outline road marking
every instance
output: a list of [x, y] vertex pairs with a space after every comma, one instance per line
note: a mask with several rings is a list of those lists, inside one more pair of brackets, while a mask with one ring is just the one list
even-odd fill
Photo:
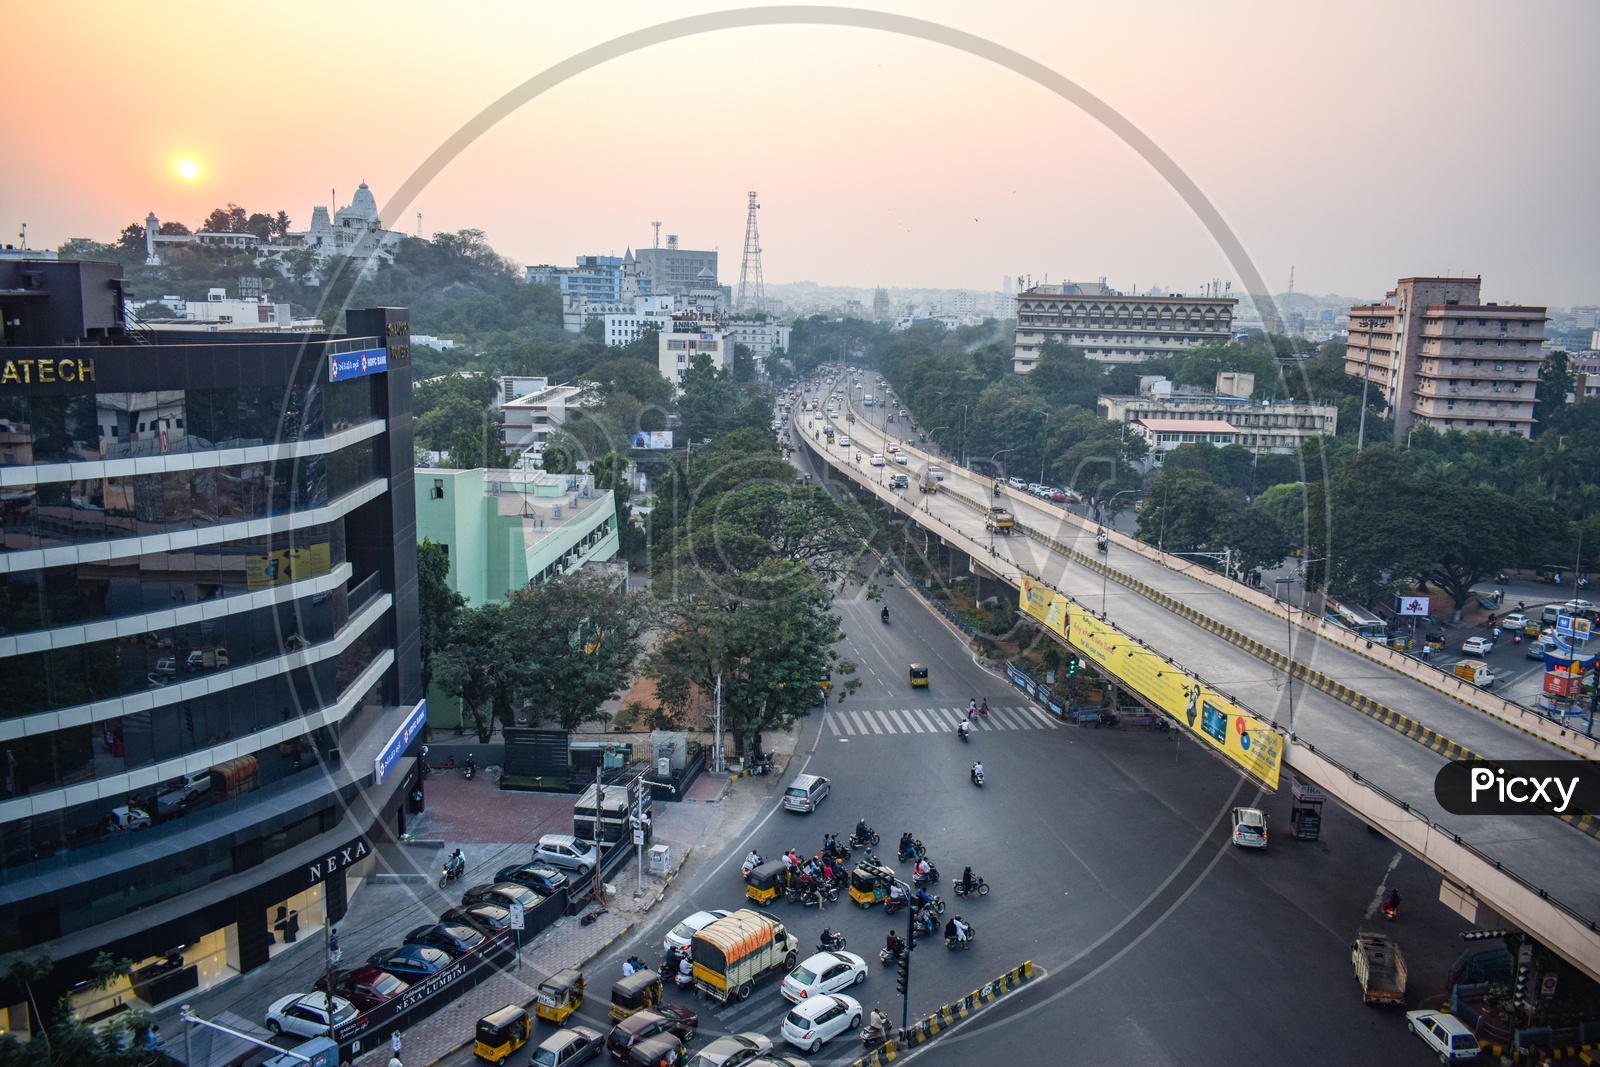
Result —
[[862, 715], [866, 720], [871, 729], [874, 734], [883, 734], [885, 731], [880, 728], [876, 719], [870, 712], [863, 712]]
[[937, 722], [921, 709], [914, 709], [914, 713], [928, 728], [928, 732], [933, 733], [937, 733], [942, 729]]

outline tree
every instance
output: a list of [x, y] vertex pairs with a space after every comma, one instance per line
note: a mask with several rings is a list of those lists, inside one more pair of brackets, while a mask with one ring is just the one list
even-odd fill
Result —
[[246, 210], [234, 203], [229, 203], [226, 208], [215, 208], [200, 225], [201, 232], [212, 233], [237, 233], [246, 232], [247, 215]]
[[512, 697], [523, 704], [538, 721], [553, 720], [570, 732], [581, 724], [603, 718], [600, 706], [627, 689], [651, 612], [643, 594], [622, 592], [606, 572], [581, 570], [512, 594], [502, 617], [504, 629], [499, 639], [513, 653], [507, 671]]
[[433, 655], [433, 674], [442, 690], [461, 699], [463, 720], [470, 716], [476, 726], [481, 743], [488, 743], [495, 718], [507, 721], [511, 709], [509, 680], [513, 666], [514, 653], [504, 643], [506, 605], [499, 603], [490, 603], [478, 608], [460, 610], [447, 640]]
[[1570, 368], [1570, 360], [1566, 351], [1554, 351], [1546, 358], [1541, 368], [1539, 380], [1536, 389], [1536, 420], [1547, 422], [1551, 414], [1566, 407], [1568, 394], [1574, 393], [1575, 383]]
[[426, 691], [432, 679], [436, 656], [446, 647], [460, 612], [467, 599], [450, 587], [448, 580], [450, 561], [447, 547], [425, 538], [418, 546], [418, 595], [422, 685]]
[[29, 1007], [30, 1030], [43, 1035], [46, 1052], [52, 1052], [50, 1039], [45, 1029], [46, 1021], [39, 1008], [35, 998], [34, 985], [50, 973], [55, 963], [47, 951], [36, 957], [17, 956], [9, 963], [7, 974], [9, 980], [24, 991]]
[[90, 261], [115, 261], [118, 257], [116, 248], [85, 238], [71, 238], [61, 243], [57, 249], [57, 257], [61, 260]]
[[[755, 574], [694, 583], [666, 605], [668, 614], [662, 639], [647, 668], [663, 707], [682, 717], [722, 681], [724, 727], [734, 734], [736, 752], [744, 753], [756, 732], [788, 729], [813, 706], [822, 674], [831, 671], [843, 677], [854, 673], [854, 664], [841, 661], [833, 646], [843, 638], [827, 586], [798, 566], [773, 560], [762, 565]], [[841, 692], [860, 684], [851, 679], [841, 685]]]
[[1518, 557], [1526, 543], [1537, 535], [1527, 511], [1514, 506], [1511, 500], [1494, 488], [1417, 483], [1412, 486], [1412, 499], [1406, 503], [1414, 505], [1426, 536], [1420, 537], [1423, 559], [1420, 575], [1445, 591], [1456, 604], [1455, 621], [1460, 620], [1462, 607], [1471, 600], [1471, 585], [1492, 575]]
[[702, 498], [690, 512], [687, 527], [678, 540], [679, 563], [690, 563], [704, 574], [748, 575], [758, 570], [769, 558], [800, 565], [824, 580], [838, 580], [852, 569], [861, 552], [861, 542], [842, 515], [839, 507], [821, 488], [797, 486], [790, 477], [786, 483], [754, 482]]

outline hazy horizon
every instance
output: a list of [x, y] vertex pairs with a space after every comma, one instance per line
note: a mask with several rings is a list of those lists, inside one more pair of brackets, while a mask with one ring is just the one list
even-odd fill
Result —
[[[1188, 207], [1133, 150], [1079, 110], [1006, 69], [924, 41], [859, 29], [813, 26], [730, 29], [647, 48], [586, 71], [520, 108], [462, 151], [404, 211], [389, 201], [428, 155], [488, 104], [549, 66], [624, 33], [721, 6], [632, 2], [542, 10], [498, 2], [449, 11], [423, 4], [279, 5], [270, 14], [187, 2], [136, 7], [98, 3], [13, 10], [13, 39], [28, 43], [0, 74], [14, 104], [0, 120], [13, 151], [0, 193], [0, 230], [11, 243], [26, 221], [30, 247], [54, 247], [71, 236], [108, 240], [149, 211], [191, 225], [229, 201], [308, 225], [313, 205], [341, 206], [365, 179], [392, 227], [409, 232], [481, 228], [499, 252], [526, 265], [649, 246], [654, 218], [685, 247], [718, 249], [722, 283], [737, 285], [748, 189], [760, 191], [764, 275], [771, 283], [873, 277], [859, 286], [996, 290], [1008, 274], [1194, 292], [1213, 277], [1245, 286]], [[1292, 265], [1297, 293], [1382, 294], [1401, 276], [1481, 274], [1484, 299], [1558, 306], [1600, 302], [1594, 250], [1600, 239], [1592, 189], [1600, 99], [1585, 83], [1600, 8], [1575, 2], [1356, 4], [1317, 9], [1251, 3], [1090, 5], [901, 3], [880, 8], [944, 24], [1011, 48], [1076, 82], [1148, 136], [1210, 197], [1274, 293], [1284, 291]], [[193, 182], [175, 173], [184, 158], [201, 167]]]

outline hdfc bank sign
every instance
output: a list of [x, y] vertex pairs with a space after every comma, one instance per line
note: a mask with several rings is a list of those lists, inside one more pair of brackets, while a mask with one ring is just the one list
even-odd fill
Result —
[[388, 353], [383, 347], [349, 352], [329, 353], [329, 382], [337, 381], [388, 371]]

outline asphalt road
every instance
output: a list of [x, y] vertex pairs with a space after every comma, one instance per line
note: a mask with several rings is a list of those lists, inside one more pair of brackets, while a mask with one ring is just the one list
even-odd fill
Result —
[[[879, 603], [856, 595], [838, 604], [846, 636], [842, 652], [860, 664], [861, 691], [809, 717], [791, 773], [818, 773], [832, 780], [832, 793], [814, 816], [769, 810], [653, 923], [592, 967], [598, 991], [628, 953], [658, 961], [664, 932], [690, 910], [744, 906], [738, 863], [752, 845], [770, 857], [791, 846], [815, 853], [825, 831], [846, 834], [862, 816], [882, 834], [886, 861], [902, 829], [922, 837], [944, 876], [936, 890], [978, 930], [975, 950], [951, 954], [936, 940], [924, 942], [913, 957], [911, 1018], [950, 1002], [1029, 958], [1045, 973], [1037, 983], [914, 1054], [929, 1064], [1003, 1061], [1169, 1064], [1427, 1062], [1421, 1044], [1406, 1035], [1399, 1015], [1362, 1006], [1349, 961], [1349, 938], [1370, 920], [1382, 884], [1397, 885], [1406, 899], [1400, 920], [1387, 928], [1399, 938], [1411, 965], [1413, 1003], [1443, 991], [1443, 972], [1459, 951], [1460, 920], [1437, 903], [1437, 878], [1338, 811], [1325, 812], [1325, 837], [1315, 844], [1288, 840], [1286, 800], [1261, 797], [1196, 744], [1165, 734], [1052, 725], [973, 661], [962, 640], [896, 582], [885, 594], [892, 622], [878, 621]], [[824, 924], [847, 935], [850, 949], [870, 961], [871, 977], [850, 993], [900, 1019], [894, 976], [876, 958], [892, 920], [841, 900], [821, 913], [781, 901], [773, 908], [810, 949]], [[758, 1031], [775, 1039], [787, 1006], [772, 980], [745, 1003], [725, 1009], [672, 995], [702, 1012], [700, 1044], [718, 1032]], [[1227, 812], [1233, 804], [1265, 805], [1275, 832], [1269, 849], [1245, 852], [1228, 843]], [[970, 697], [987, 698], [996, 714], [963, 745], [953, 726]], [[959, 902], [947, 888], [966, 863], [995, 887], [987, 898]], [[848, 1062], [862, 1051], [852, 1033], [806, 1058], [816, 1065]], [[931, 689], [911, 691], [904, 670], [914, 660], [930, 665]], [[981, 792], [967, 782], [967, 768], [981, 756], [990, 780]]]

